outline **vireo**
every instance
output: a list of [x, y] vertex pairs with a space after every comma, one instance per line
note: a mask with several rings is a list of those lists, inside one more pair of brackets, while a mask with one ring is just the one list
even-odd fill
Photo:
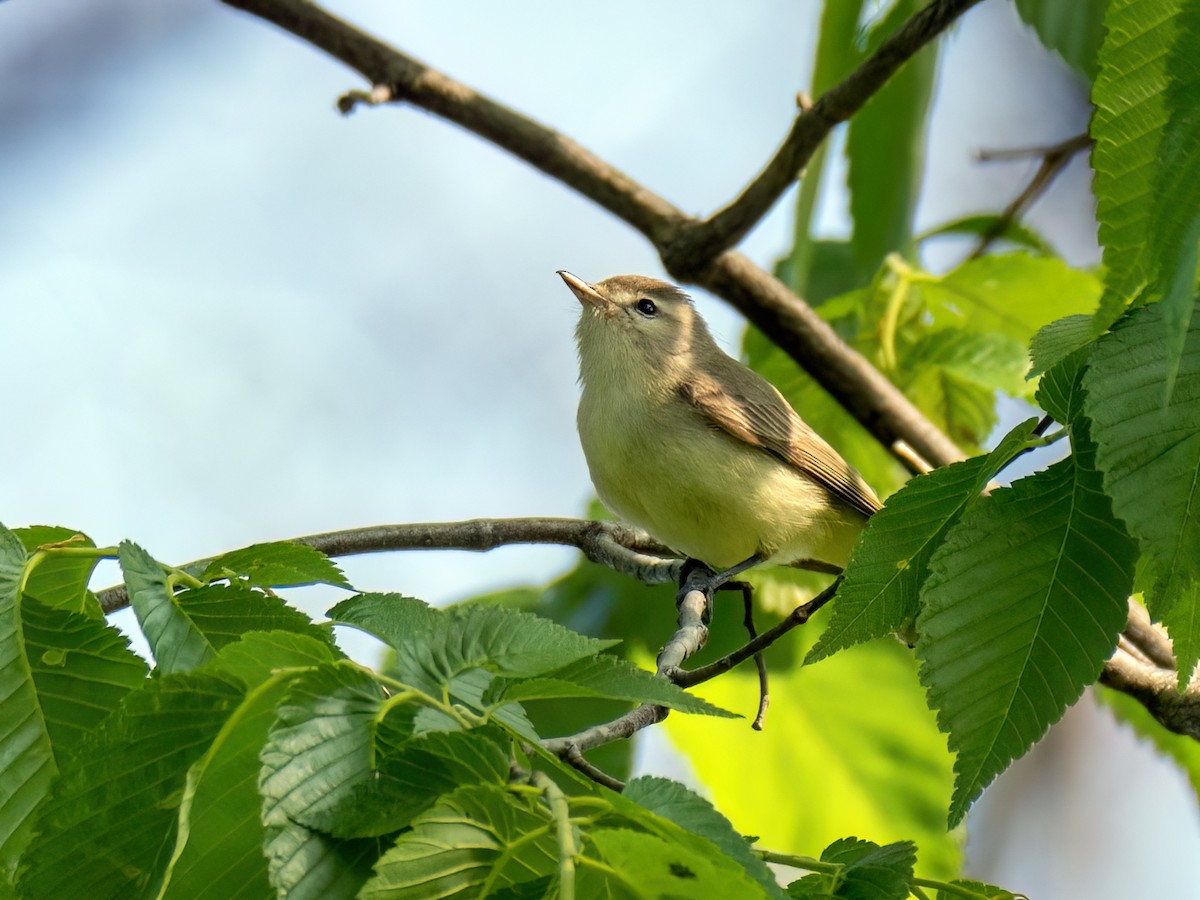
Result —
[[621, 275], [590, 284], [566, 271], [558, 272], [583, 306], [576, 331], [582, 389], [576, 424], [591, 476], [602, 502], [614, 513], [675, 550], [709, 566], [720, 582], [759, 562], [792, 563], [808, 560], [844, 568], [858, 533], [880, 504], [873, 491], [853, 468], [801, 419], [769, 381], [720, 350], [688, 296], [671, 284], [645, 276]]

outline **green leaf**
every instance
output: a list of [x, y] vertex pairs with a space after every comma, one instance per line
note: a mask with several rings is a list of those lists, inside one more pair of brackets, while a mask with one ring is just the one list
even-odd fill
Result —
[[263, 848], [267, 858], [269, 878], [277, 896], [295, 900], [356, 900], [363, 885], [372, 874], [372, 866], [379, 857], [382, 849], [376, 839], [352, 840], [337, 840], [295, 824], [266, 829], [267, 839]]
[[1093, 275], [1070, 267], [1058, 258], [1032, 256], [1024, 252], [1002, 255], [988, 255], [966, 262], [938, 280], [920, 283], [920, 291], [928, 304], [935, 324], [941, 327], [953, 326], [978, 332], [1006, 334], [1026, 347], [1034, 333], [1049, 320], [1070, 314], [1093, 312], [1100, 297], [1101, 285]]
[[585, 863], [579, 866], [580, 893], [586, 896], [618, 896], [657, 900], [665, 897], [695, 900], [709, 900], [716, 897], [757, 898], [771, 896], [742, 870], [721, 864], [724, 859], [718, 854], [702, 854], [689, 847], [680, 846], [655, 835], [623, 828], [598, 828], [588, 832], [585, 857], [598, 859], [609, 871]]
[[[47, 554], [36, 565], [29, 574], [23, 589], [26, 595], [33, 597], [48, 606], [86, 614], [93, 618], [102, 619], [103, 614], [94, 598], [87, 590], [91, 575], [99, 560], [99, 556], [75, 556]], [[95, 548], [94, 541], [73, 529], [57, 526], [32, 526], [13, 530], [30, 555], [44, 545], [68, 543], [70, 547]]]
[[1054, 420], [1064, 425], [1069, 425], [1075, 422], [1082, 413], [1085, 394], [1083, 387], [1083, 377], [1087, 355], [1086, 350], [1081, 349], [1062, 360], [1045, 373], [1041, 379], [1036, 394], [1036, 401]]
[[621, 795], [626, 799], [639, 804], [652, 813], [667, 819], [691, 834], [712, 842], [723, 853], [739, 863], [754, 880], [772, 897], [781, 895], [773, 873], [763, 861], [752, 853], [746, 840], [735, 831], [731, 823], [706, 800], [680, 784], [661, 777], [643, 776], [629, 782]]
[[[854, 266], [852, 248], [848, 242], [819, 240], [811, 227], [820, 193], [829, 145], [827, 140], [819, 146], [802, 173], [796, 204], [793, 248], [777, 265], [777, 274], [791, 289], [814, 305], [827, 298], [860, 286], [871, 273], [859, 273]], [[823, 5], [811, 80], [811, 95], [817, 98], [845, 78], [863, 60], [863, 51], [857, 39], [864, 0], [827, 0]]]
[[485, 883], [492, 891], [543, 878], [558, 871], [559, 850], [554, 823], [547, 809], [535, 801], [519, 799], [496, 785], [471, 785], [456, 790], [419, 816], [375, 865], [375, 874], [364, 886], [360, 895], [365, 900], [376, 898], [396, 898], [400, 900], [423, 897], [477, 896]]
[[1109, 281], [1102, 310], [1102, 321], [1110, 323], [1129, 300], [1139, 296], [1161, 297], [1167, 305], [1163, 322], [1169, 362], [1165, 386], [1169, 391], [1193, 307], [1200, 235], [1200, 145], [1200, 66], [1200, 10], [1184, 0], [1112, 0], [1105, 21], [1107, 35], [1099, 53], [1099, 70], [1092, 95], [1096, 110], [1091, 129], [1096, 142], [1093, 163], [1099, 234]]
[[[925, 135], [938, 50], [935, 42], [917, 53], [849, 120], [846, 143], [850, 213], [853, 224], [852, 242], [855, 261], [860, 271], [873, 272], [890, 252], [913, 257], [912, 223], [920, 192], [925, 160]], [[897, 0], [869, 34], [867, 52], [873, 51], [924, 4], [923, 0]]]
[[1005, 889], [979, 881], [964, 879], [954, 879], [949, 882], [951, 889], [939, 889], [935, 896], [937, 900], [1028, 900], [1022, 895], [1017, 895]]
[[1049, 256], [1055, 255], [1054, 249], [1045, 238], [1029, 226], [999, 214], [979, 214], [959, 218], [922, 232], [916, 236], [915, 240], [922, 243], [934, 238], [957, 235], [965, 235], [979, 237], [994, 237], [1039, 254]]
[[[853, 830], [870, 833], [883, 841], [914, 839], [921, 848], [922, 871], [933, 877], [951, 877], [960, 870], [959, 835], [945, 831], [945, 810], [952, 786], [951, 758], [917, 679], [914, 658], [896, 641], [879, 641], [842, 653], [816, 666], [776, 668], [777, 650], [767, 652], [774, 698], [767, 720], [767, 737], [748, 728], [744, 721], [671, 716], [661, 725], [716, 805], [740, 832], [758, 835], [763, 846], [798, 847], [826, 844]], [[707, 699], [722, 706], [745, 706], [757, 696], [757, 675], [743, 666], [696, 688]], [[792, 633], [802, 654], [813, 637], [808, 631], [815, 621]], [[762, 803], [762, 797], [777, 796], [782, 783], [797, 802]], [[731, 765], [731, 760], [754, 760], [750, 765]]]
[[28, 656], [21, 622], [20, 587], [26, 561], [26, 552], [20, 540], [0, 524], [0, 661], [0, 752], [4, 775], [0, 782], [0, 869], [12, 871], [29, 839], [34, 810], [41, 801], [57, 771], [48, 728], [39, 700]]
[[941, 468], [912, 479], [905, 487], [887, 499], [884, 508], [869, 520], [832, 605], [832, 618], [805, 660], [808, 665], [845, 648], [896, 632], [917, 615], [919, 591], [927, 576], [930, 558], [952, 526], [993, 477], [1021, 451], [1032, 434], [1036, 419], [1031, 419], [1015, 427], [990, 454]]
[[128, 639], [116, 628], [80, 613], [47, 607], [27, 596], [20, 605], [26, 652], [40, 708], [57, 757], [73, 752], [84, 738], [114, 709], [128, 692], [141, 684], [147, 673], [147, 666], [143, 659], [129, 649]]
[[464, 606], [447, 610], [432, 610], [416, 599], [395, 595], [364, 594], [342, 602], [328, 612], [333, 621], [355, 625], [391, 643], [396, 651], [395, 668], [425, 687], [440, 689], [466, 670], [477, 668], [508, 677], [531, 677], [541, 675], [603, 651], [617, 642], [591, 639], [538, 616], [496, 606]]
[[237, 640], [224, 646], [208, 664], [206, 670], [218, 670], [236, 676], [249, 687], [254, 687], [266, 680], [277, 670], [307, 668], [335, 662], [334, 652], [327, 642], [307, 635], [286, 631], [252, 631], [244, 634]]
[[1111, 511], [1085, 434], [1075, 434], [1073, 456], [978, 501], [968, 509], [930, 561], [930, 575], [923, 588], [917, 652], [923, 663], [920, 674], [956, 758], [957, 779], [948, 817], [952, 826], [960, 822], [970, 804], [995, 776], [1028, 749], [1099, 674], [1126, 619], [1126, 600], [1132, 581], [1136, 549]]
[[130, 601], [142, 630], [148, 640], [159, 670], [168, 674], [186, 672], [199, 667], [211, 658], [216, 649], [203, 632], [181, 608], [169, 587], [166, 573], [161, 565], [142, 548], [130, 541], [122, 541], [119, 551], [119, 560], [128, 589]]
[[176, 609], [202, 636], [213, 651], [217, 651], [246, 634], [255, 631], [289, 631], [325, 642], [329, 640], [328, 632], [313, 624], [305, 614], [277, 597], [268, 595], [240, 584], [211, 584], [174, 594], [173, 600]]
[[261, 852], [265, 832], [260, 817], [262, 802], [257, 789], [260, 751], [294, 673], [280, 673], [252, 689], [222, 727], [206, 753], [189, 768], [179, 812], [175, 846], [158, 897], [162, 900], [248, 900], [266, 896], [270, 891], [266, 859]]
[[[821, 861], [844, 866], [837, 874], [816, 879], [807, 878], [789, 886], [789, 895], [795, 897], [818, 897], [847, 898], [851, 900], [905, 900], [908, 896], [916, 858], [916, 846], [910, 841], [897, 842], [884, 846], [852, 837], [838, 840], [828, 846], [821, 854]], [[805, 888], [805, 882], [817, 888], [817, 893]]]
[[1194, 317], [1180, 362], [1172, 399], [1163, 405], [1163, 387], [1171, 366], [1169, 351], [1162, 339], [1163, 305], [1153, 304], [1131, 312], [1094, 346], [1084, 382], [1087, 393], [1085, 407], [1097, 445], [1096, 459], [1114, 508], [1153, 565], [1156, 577], [1144, 594], [1151, 614], [1165, 623], [1172, 635], [1182, 685], [1200, 656], [1200, 623], [1195, 586], [1200, 577], [1200, 320]]
[[665, 680], [624, 660], [608, 655], [600, 655], [593, 658], [580, 660], [562, 668], [531, 679], [497, 682], [484, 702], [574, 697], [596, 697], [662, 705], [685, 712], [730, 717], [739, 716], [708, 703]]
[[292, 822], [330, 833], [337, 828], [339, 816], [354, 796], [355, 787], [372, 777], [377, 720], [382, 717], [384, 690], [368, 672], [350, 663], [333, 663], [310, 670], [291, 682], [284, 702], [279, 705], [276, 722], [260, 755], [262, 767], [259, 783], [264, 825], [282, 827]]
[[38, 832], [25, 857], [28, 866], [19, 879], [20, 896], [29, 900], [69, 897], [132, 897], [153, 890], [162, 875], [175, 839], [177, 814], [189, 766], [202, 755], [242, 696], [242, 686], [226, 678], [191, 673], [150, 679], [123, 699], [121, 706], [70, 761], [40, 814]]
[[1060, 55], [1066, 63], [1090, 80], [1096, 75], [1096, 57], [1104, 32], [1103, 26], [1104, 16], [1109, 0], [1074, 0], [1066, 4], [1058, 0], [1016, 0], [1016, 7], [1023, 21], [1033, 29], [1044, 46]]
[[319, 584], [327, 584], [348, 589], [352, 587], [336, 564], [319, 550], [293, 541], [282, 541], [254, 545], [229, 552], [211, 560], [200, 579], [206, 581], [230, 577], [244, 579], [249, 586], [269, 588]]
[[1094, 341], [1099, 334], [1094, 315], [1075, 314], [1054, 320], [1041, 328], [1032, 338], [1030, 346], [1030, 353], [1032, 364], [1030, 378], [1047, 371], [1072, 354]]

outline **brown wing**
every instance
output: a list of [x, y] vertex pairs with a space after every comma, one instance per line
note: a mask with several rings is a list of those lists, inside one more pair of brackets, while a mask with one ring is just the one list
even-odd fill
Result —
[[733, 367], [722, 373], [724, 385], [708, 374], [680, 386], [679, 391], [710, 423], [742, 441], [769, 453], [827, 488], [865, 516], [873, 515], [882, 506], [873, 491], [853, 468], [800, 418], [774, 387], [755, 372], [730, 359]]

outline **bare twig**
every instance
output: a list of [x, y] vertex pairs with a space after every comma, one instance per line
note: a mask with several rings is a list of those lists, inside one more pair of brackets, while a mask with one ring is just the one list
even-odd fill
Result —
[[1117, 651], [1106, 663], [1100, 679], [1101, 683], [1131, 696], [1143, 705], [1157, 721], [1170, 731], [1200, 740], [1200, 680], [1194, 678], [1184, 692], [1176, 690], [1177, 674], [1174, 668], [1168, 670], [1141, 663], [1125, 647], [1119, 646]]
[[576, 744], [571, 744], [562, 758], [569, 764], [590, 779], [615, 791], [619, 792], [623, 791], [625, 786], [623, 782], [613, 777], [588, 761], [583, 755]]
[[675, 262], [683, 268], [699, 268], [708, 260], [737, 244], [771, 208], [791, 185], [833, 128], [853, 115], [912, 57], [979, 0], [933, 0], [879, 46], [877, 50], [843, 81], [829, 90], [808, 107], [801, 101], [800, 110], [787, 137], [764, 168], [735, 200], [697, 226], [684, 232], [672, 253], [693, 256], [693, 260]]
[[[642, 533], [614, 523], [564, 518], [513, 518], [509, 519], [478, 519], [445, 523], [422, 523], [376, 526], [303, 536], [291, 540], [335, 557], [404, 550], [463, 550], [481, 552], [515, 544], [551, 544], [577, 547], [590, 560], [650, 584], [674, 582], [678, 577], [682, 561], [674, 558], [671, 550]], [[128, 598], [123, 584], [97, 592], [105, 613], [127, 606]], [[179, 568], [189, 571], [201, 570], [216, 557], [194, 561]]]
[[1084, 133], [1049, 147], [980, 151], [977, 156], [980, 161], [995, 161], [1036, 156], [1042, 157], [1039, 167], [1025, 187], [980, 238], [968, 259], [976, 259], [983, 255], [992, 244], [1003, 235], [1010, 225], [1020, 219], [1026, 210], [1042, 195], [1075, 155], [1091, 146], [1091, 140], [1088, 134]]

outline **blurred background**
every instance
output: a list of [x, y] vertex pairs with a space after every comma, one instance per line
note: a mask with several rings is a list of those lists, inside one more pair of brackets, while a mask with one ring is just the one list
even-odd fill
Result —
[[[181, 562], [250, 543], [361, 525], [499, 516], [582, 514], [592, 491], [573, 427], [577, 389], [572, 330], [578, 306], [553, 273], [564, 267], [590, 280], [626, 271], [663, 275], [655, 254], [636, 233], [559, 184], [445, 122], [403, 106], [336, 114], [335, 98], [360, 80], [327, 57], [254, 19], [213, 2], [138, 0], [13, 0], [0, 4], [0, 354], [8, 431], [0, 445], [0, 516], [7, 525], [64, 524], [88, 532], [100, 545], [132, 537], [160, 559]], [[816, 0], [739, 5], [677, 0], [581, 6], [547, 2], [414, 4], [345, 0], [331, 8], [385, 40], [574, 138], [688, 212], [707, 213], [730, 198], [763, 163], [786, 132], [809, 76], [820, 5]], [[1182, 775], [1110, 718], [1088, 695], [1042, 743], [990, 787], [971, 815], [968, 874], [1040, 897], [1200, 897], [1200, 839], [1194, 794]], [[1089, 113], [1085, 84], [1023, 28], [1010, 3], [992, 0], [971, 11], [942, 44], [942, 78], [934, 103], [920, 224], [1003, 207], [1031, 176], [1037, 159], [980, 164], [977, 150], [1054, 144], [1085, 130]], [[572, 550], [514, 547], [484, 555], [404, 553], [343, 562], [359, 589], [398, 590], [439, 604], [510, 585], [540, 583], [574, 564]], [[1073, 266], [1098, 263], [1086, 158], [1078, 156], [1027, 216]], [[792, 244], [789, 196], [742, 246], [767, 267]], [[744, 322], [721, 302], [699, 293], [696, 301], [725, 347], [736, 353]], [[818, 209], [822, 232], [839, 236], [849, 227], [836, 173]], [[960, 260], [969, 243], [939, 242], [924, 262], [937, 270]], [[311, 590], [296, 598], [317, 617], [336, 595]], [[669, 760], [644, 752], [642, 766], [667, 770]], [[98, 572], [97, 587], [118, 580], [111, 567]]]

